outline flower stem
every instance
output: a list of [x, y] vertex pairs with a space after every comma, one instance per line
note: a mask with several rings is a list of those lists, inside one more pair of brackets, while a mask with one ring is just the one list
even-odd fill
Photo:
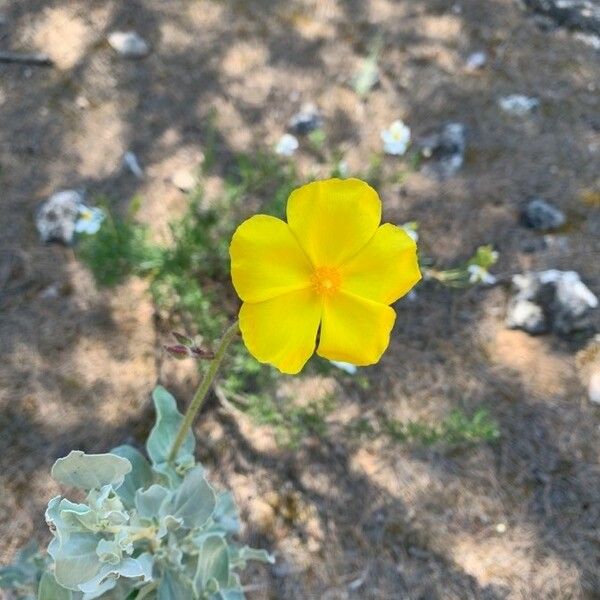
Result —
[[188, 431], [191, 427], [195, 417], [203, 404], [220, 367], [230, 343], [232, 342], [239, 330], [239, 322], [236, 320], [225, 332], [215, 353], [215, 357], [210, 363], [208, 369], [197, 390], [185, 414], [168, 457], [168, 463], [173, 463], [183, 443]]

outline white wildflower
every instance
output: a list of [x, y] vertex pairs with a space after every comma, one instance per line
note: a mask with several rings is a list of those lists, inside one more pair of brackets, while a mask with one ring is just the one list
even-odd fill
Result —
[[296, 137], [291, 134], [285, 133], [279, 140], [275, 147], [276, 154], [287, 157], [291, 157], [299, 147], [299, 143]]
[[478, 283], [482, 283], [486, 285], [494, 285], [497, 281], [496, 277], [491, 274], [484, 268], [479, 265], [475, 264], [470, 264], [467, 268], [469, 275], [469, 283], [474, 284]]
[[84, 233], [90, 235], [92, 235], [98, 232], [105, 217], [103, 210], [96, 207], [89, 207], [83, 204], [78, 204], [78, 217], [75, 226], [75, 231], [78, 233]]
[[386, 154], [394, 155], [398, 156], [406, 153], [411, 137], [411, 130], [402, 120], [395, 120], [388, 129], [381, 131], [381, 138], [384, 144], [384, 150]]

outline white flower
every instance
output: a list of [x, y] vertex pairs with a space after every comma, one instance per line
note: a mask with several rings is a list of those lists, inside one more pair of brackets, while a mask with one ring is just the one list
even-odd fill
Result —
[[405, 154], [411, 139], [411, 132], [409, 127], [405, 125], [403, 121], [399, 120], [395, 120], [388, 129], [381, 131], [381, 138], [384, 144], [384, 149], [385, 153], [397, 156]]
[[275, 152], [279, 155], [288, 157], [292, 156], [299, 147], [299, 143], [296, 137], [286, 132], [279, 140], [275, 147]]
[[479, 265], [473, 264], [468, 265], [467, 269], [469, 273], [469, 283], [474, 284], [478, 283], [482, 283], [486, 285], [494, 285], [497, 281], [496, 277], [491, 274], [484, 268]]
[[78, 233], [84, 233], [92, 235], [98, 232], [105, 217], [103, 210], [96, 207], [89, 207], [83, 204], [78, 204], [78, 218], [75, 224], [75, 231]]
[[330, 362], [332, 365], [349, 374], [352, 375], [356, 374], [357, 370], [356, 366], [350, 363], [339, 361], [335, 361], [331, 360]]

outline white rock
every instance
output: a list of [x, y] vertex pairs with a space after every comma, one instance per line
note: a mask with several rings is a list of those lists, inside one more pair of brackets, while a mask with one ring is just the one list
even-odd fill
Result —
[[589, 381], [588, 388], [588, 396], [590, 401], [596, 404], [600, 404], [600, 370], [592, 373]]
[[189, 169], [183, 168], [178, 170], [172, 175], [171, 180], [172, 184], [181, 191], [185, 193], [188, 193], [193, 190], [196, 186], [198, 182], [197, 178]]
[[530, 97], [520, 94], [512, 94], [499, 99], [499, 104], [502, 110], [509, 114], [516, 116], [525, 116], [539, 106], [539, 100], [536, 98]]
[[149, 46], [145, 40], [134, 31], [127, 31], [125, 32], [119, 31], [111, 32], [107, 38], [110, 45], [117, 53], [126, 58], [140, 58], [146, 56], [150, 50]]
[[72, 243], [75, 231], [75, 227], [79, 212], [79, 208], [83, 203], [83, 196], [79, 191], [73, 190], [64, 190], [54, 194], [45, 202], [41, 206], [36, 215], [36, 225], [42, 241], [46, 243], [53, 241], [57, 241], [69, 245]]
[[466, 61], [465, 66], [469, 71], [475, 71], [481, 69], [486, 66], [487, 60], [487, 54], [483, 51], [476, 51], [469, 55]]

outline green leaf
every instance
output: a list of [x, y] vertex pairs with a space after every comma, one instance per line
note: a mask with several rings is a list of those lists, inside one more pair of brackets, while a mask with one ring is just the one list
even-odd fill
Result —
[[222, 537], [215, 535], [205, 539], [200, 550], [198, 557], [198, 563], [194, 583], [196, 590], [200, 594], [204, 591], [209, 580], [215, 580], [221, 586], [227, 586], [229, 579], [229, 559], [227, 543]]
[[170, 513], [174, 517], [182, 519], [185, 527], [189, 529], [200, 527], [205, 524], [212, 515], [216, 505], [216, 497], [212, 488], [206, 480], [201, 466], [197, 466], [187, 472], [182, 484], [177, 491], [173, 499], [172, 506]]
[[79, 584], [88, 581], [96, 576], [102, 566], [96, 551], [99, 540], [95, 534], [74, 532], [65, 539], [59, 540], [55, 538], [49, 545], [48, 550], [55, 562], [55, 576], [57, 581], [61, 586], [75, 591], [79, 590]]
[[196, 597], [190, 584], [182, 578], [180, 574], [170, 570], [166, 570], [164, 573], [158, 588], [157, 596], [157, 600], [176, 600], [191, 599]]
[[153, 473], [150, 465], [144, 456], [136, 449], [128, 445], [123, 445], [111, 450], [111, 453], [126, 459], [132, 464], [132, 471], [126, 475], [122, 484], [117, 491], [124, 504], [130, 508], [134, 505], [136, 491], [150, 486], [153, 482]]
[[244, 547], [235, 549], [233, 553], [232, 560], [236, 568], [245, 568], [247, 561], [251, 560], [261, 562], [272, 564], [275, 562], [275, 557], [263, 549], [255, 549], [245, 545]]
[[211, 596], [211, 600], [245, 600], [245, 597], [243, 591], [236, 589], [222, 589], [215, 594]]
[[43, 574], [38, 587], [38, 600], [72, 600], [73, 596], [71, 590], [65, 589], [57, 583], [53, 574], [47, 572]]
[[[151, 431], [147, 441], [147, 451], [153, 465], [160, 465], [167, 462], [168, 456], [178, 430], [183, 420], [183, 416], [178, 411], [175, 399], [163, 386], [157, 386], [153, 392], [153, 399], [157, 415], [156, 423]], [[190, 428], [176, 458], [176, 462], [187, 459], [194, 453], [195, 441]]]
[[154, 484], [146, 490], [138, 490], [135, 497], [135, 505], [137, 509], [139, 517], [143, 519], [158, 519], [161, 514], [161, 508], [166, 500], [172, 493], [166, 488], [158, 484]]
[[123, 483], [125, 475], [133, 469], [131, 463], [124, 458], [113, 454], [86, 454], [81, 451], [71, 451], [68, 456], [57, 460], [54, 465], [51, 472], [53, 478], [60, 483], [86, 490], [98, 489], [106, 485], [117, 487]]
[[221, 492], [217, 497], [216, 507], [213, 514], [213, 518], [218, 528], [220, 528], [227, 533], [237, 533], [240, 528], [240, 523], [237, 509], [233, 495], [229, 492]]

